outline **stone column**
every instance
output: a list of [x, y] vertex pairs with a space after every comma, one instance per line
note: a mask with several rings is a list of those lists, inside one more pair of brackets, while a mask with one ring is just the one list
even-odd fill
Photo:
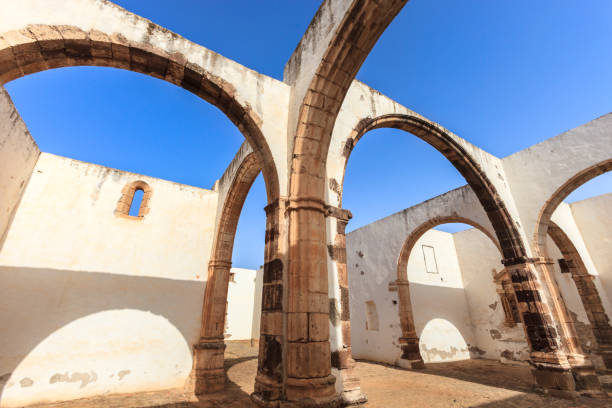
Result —
[[409, 288], [409, 280], [398, 279], [396, 282], [398, 292], [399, 302], [400, 326], [401, 324], [402, 336], [399, 340], [402, 351], [401, 359], [397, 362], [399, 366], [404, 368], [421, 369], [425, 367], [420, 353], [419, 344], [419, 339], [414, 324], [413, 314]]
[[[349, 297], [349, 290], [346, 249], [346, 237], [345, 232], [348, 221], [353, 217], [349, 210], [328, 206], [327, 211], [328, 219], [332, 218], [336, 223], [332, 223], [333, 243], [328, 245], [328, 252], [335, 265], [335, 271], [330, 269], [329, 274], [337, 273], [337, 280], [330, 277], [330, 285], [335, 293], [330, 300], [330, 321], [333, 327], [339, 327], [339, 344], [338, 349], [331, 352], [331, 367], [336, 370], [336, 380], [341, 382], [342, 392], [341, 396], [345, 406], [363, 404], [367, 401], [367, 397], [361, 392], [360, 381], [354, 370], [355, 361], [352, 357], [351, 346]], [[335, 299], [339, 293], [339, 302]]]
[[224, 334], [229, 276], [232, 262], [211, 260], [209, 264], [208, 280], [206, 285], [202, 316], [202, 325], [199, 342], [194, 346], [193, 368], [187, 383], [187, 389], [197, 395], [219, 391], [223, 389], [225, 381], [224, 360], [225, 345], [224, 340]]
[[326, 229], [325, 219], [326, 209], [323, 201], [313, 198], [292, 198], [287, 209], [289, 213], [289, 260], [285, 292], [287, 309], [286, 378], [286, 400], [311, 407], [326, 407], [337, 406], [341, 397], [335, 393], [335, 378], [331, 373], [331, 361], [329, 337], [329, 313]]
[[286, 261], [284, 257], [287, 237], [286, 230], [286, 211], [287, 201], [284, 197], [265, 207], [267, 217], [266, 221], [265, 250], [263, 277], [262, 302], [258, 366], [254, 392], [252, 396], [253, 401], [262, 406], [276, 406], [280, 400], [284, 400], [285, 360], [285, 345], [286, 326], [284, 314], [284, 305], [285, 267]]
[[507, 268], [515, 293], [521, 318], [531, 350], [530, 358], [534, 368], [533, 372], [536, 386], [540, 391], [556, 396], [568, 398], [573, 398], [578, 394], [578, 390], [592, 390], [591, 395], [601, 394], [599, 387], [599, 382], [589, 361], [579, 354], [566, 354], [562, 348], [564, 340], [561, 335], [554, 326], [553, 311], [546, 299], [544, 290], [539, 280], [536, 265], [537, 259], [525, 259], [523, 263], [502, 262]]

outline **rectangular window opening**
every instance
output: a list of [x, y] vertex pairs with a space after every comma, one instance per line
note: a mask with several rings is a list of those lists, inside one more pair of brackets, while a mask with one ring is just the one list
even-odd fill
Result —
[[435, 253], [434, 247], [426, 245], [422, 245], [422, 249], [424, 257], [426, 272], [429, 273], [439, 273]]
[[365, 301], [366, 309], [366, 330], [373, 331], [379, 331], [379, 322], [376, 305], [374, 301]]

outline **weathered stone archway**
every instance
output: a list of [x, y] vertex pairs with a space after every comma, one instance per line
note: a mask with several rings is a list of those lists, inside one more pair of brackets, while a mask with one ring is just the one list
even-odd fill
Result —
[[[529, 257], [523, 240], [505, 203], [482, 167], [484, 160], [477, 161], [472, 154], [482, 155], [477, 151], [468, 151], [471, 145], [440, 126], [418, 115], [403, 112], [386, 114], [373, 118], [364, 118], [356, 125], [346, 143], [343, 154], [345, 167], [352, 148], [368, 130], [384, 127], [402, 129], [415, 135], [434, 147], [450, 161], [466, 180], [478, 198], [494, 230], [503, 256], [502, 263], [506, 266], [513, 283], [516, 299], [520, 303], [521, 317], [527, 339], [532, 351], [531, 358], [536, 368], [535, 377], [539, 387], [548, 388], [551, 383], [559, 384], [570, 394], [574, 393], [577, 385], [579, 389], [597, 389], [598, 385], [583, 357], [576, 357], [571, 365], [577, 372], [578, 384], [574, 383], [574, 379], [570, 369], [570, 363], [563, 353], [562, 344], [572, 342], [571, 330], [565, 330], [560, 335], [554, 327], [552, 315], [560, 315], [563, 308], [561, 304], [555, 301], [556, 297], [553, 292], [553, 310], [546, 307], [546, 295], [536, 270], [536, 260]], [[544, 277], [549, 290], [555, 292], [545, 275]], [[410, 357], [416, 357], [413, 349]]]
[[548, 226], [548, 234], [561, 252], [574, 282], [582, 304], [591, 325], [589, 329], [588, 337], [584, 334], [577, 332], [578, 341], [583, 344], [588, 343], [592, 336], [595, 340], [595, 344], [589, 344], [591, 351], [590, 356], [598, 370], [612, 370], [612, 328], [609, 323], [609, 318], [605, 310], [597, 288], [594, 281], [594, 276], [589, 274], [581, 256], [571, 240], [562, 228], [551, 220]]
[[[235, 85], [207, 70], [202, 66], [189, 62], [187, 56], [177, 51], [160, 49], [149, 42], [130, 41], [120, 32], [105, 32], [94, 30], [85, 31], [76, 26], [38, 24], [25, 27], [19, 30], [5, 32], [0, 35], [0, 85], [26, 75], [50, 69], [74, 66], [99, 66], [119, 68], [141, 73], [161, 79], [181, 87], [219, 108], [239, 129], [260, 157], [268, 195], [273, 199], [279, 195], [279, 182], [275, 164], [267, 141], [260, 127], [262, 120], [247, 103], [238, 99]], [[150, 22], [148, 30], [152, 33], [160, 31], [180, 40], [180, 37]]]
[[[268, 203], [278, 203], [281, 189], [276, 163], [268, 140], [264, 134], [265, 127], [263, 115], [271, 107], [257, 98], [261, 106], [256, 106], [252, 94], [258, 98], [262, 88], [270, 82], [271, 97], [275, 92], [288, 94], [288, 87], [247, 69], [232, 61], [192, 43], [169, 31], [107, 2], [100, 6], [101, 11], [119, 19], [109, 26], [109, 30], [103, 31], [93, 22], [94, 28], [87, 30], [71, 25], [43, 24], [31, 24], [16, 30], [5, 31], [0, 34], [0, 84], [34, 73], [50, 69], [75, 66], [102, 66], [129, 70], [161, 79], [185, 89], [217, 107], [236, 125], [248, 142], [251, 152], [241, 165], [234, 184], [226, 195], [209, 266], [209, 276], [203, 308], [203, 322], [200, 341], [195, 346], [194, 367], [187, 386], [198, 394], [219, 389], [224, 383], [223, 362], [223, 332], [227, 292], [227, 281], [231, 260], [233, 241], [240, 211], [250, 187], [259, 172], [263, 172]], [[274, 241], [266, 242], [266, 257], [273, 252]], [[277, 123], [266, 126], [282, 128], [284, 119], [279, 117]], [[131, 25], [119, 24], [127, 17]], [[277, 96], [274, 103], [283, 105]]]
[[197, 394], [201, 394], [213, 392], [223, 389], [225, 381], [224, 360], [224, 352], [225, 348], [224, 337], [227, 303], [228, 289], [235, 235], [242, 208], [251, 187], [261, 170], [261, 163], [256, 153], [251, 152], [244, 158], [235, 172], [228, 191], [223, 197], [223, 203], [213, 243], [213, 247], [208, 269], [208, 277], [204, 297], [202, 313], [202, 323], [199, 342], [194, 347], [194, 363], [187, 387]]
[[402, 336], [399, 340], [401, 345], [402, 353], [401, 359], [398, 365], [408, 368], [424, 368], [424, 364], [420, 354], [419, 343], [419, 338], [416, 332], [410, 295], [408, 272], [408, 262], [413, 248], [417, 241], [429, 230], [441, 224], [454, 223], [463, 223], [471, 226], [479, 230], [487, 236], [501, 253], [501, 249], [498, 241], [489, 231], [486, 227], [473, 220], [459, 216], [439, 216], [431, 219], [423, 223], [414, 229], [408, 236], [400, 252], [397, 263], [397, 281], [395, 281], [397, 286], [399, 301], [399, 314]]
[[362, 120], [354, 130], [353, 134], [347, 143], [347, 159], [350, 154], [350, 151], [367, 132], [379, 128], [394, 128], [403, 130], [416, 136], [428, 143], [442, 154], [459, 172], [465, 179], [478, 198], [489, 219], [497, 237], [498, 247], [502, 250], [503, 259], [508, 263], [519, 260], [526, 255], [522, 241], [501, 198], [487, 176], [469, 152], [459, 143], [463, 141], [442, 127], [418, 115], [396, 114], [389, 114], [383, 116]]
[[[393, 0], [375, 1], [367, 0], [334, 4], [324, 2], [285, 70], [285, 79], [294, 84], [292, 109], [289, 113], [290, 136], [294, 140], [289, 185], [289, 202], [287, 208], [289, 220], [288, 243], [288, 263], [285, 289], [287, 336], [285, 354], [285, 398], [290, 401], [308, 400], [314, 406], [332, 405], [345, 396], [337, 395], [335, 389], [336, 378], [331, 374], [331, 360], [329, 338], [329, 311], [327, 255], [325, 218], [328, 213], [324, 197], [326, 157], [334, 123], [346, 93], [358, 70], [379, 37], [407, 0]], [[264, 396], [270, 387], [261, 382], [256, 385], [256, 394]], [[310, 59], [307, 69], [301, 66]]]
[[545, 203], [539, 212], [536, 223], [534, 235], [534, 253], [539, 256], [543, 256], [545, 246], [545, 242], [552, 215], [561, 202], [576, 189], [590, 180], [596, 177], [612, 170], [612, 159], [608, 159], [591, 166], [578, 172], [572, 177], [560, 186]]

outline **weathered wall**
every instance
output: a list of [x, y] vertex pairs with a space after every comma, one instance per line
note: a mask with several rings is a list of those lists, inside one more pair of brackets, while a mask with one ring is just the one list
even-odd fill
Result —
[[[421, 353], [425, 362], [451, 361], [471, 358], [469, 348], [474, 342], [470, 320], [452, 235], [441, 231], [429, 230], [417, 242], [409, 258], [408, 271], [416, 331], [420, 338]], [[389, 291], [389, 283], [397, 279], [396, 266], [399, 250], [395, 251], [386, 239], [390, 234], [383, 228], [374, 230], [363, 228], [347, 234], [347, 262], [349, 272], [352, 346], [354, 358], [363, 358], [394, 364], [401, 356], [398, 339], [401, 334], [399, 322], [398, 296], [396, 291]], [[422, 245], [430, 245], [435, 249], [439, 273], [426, 273]], [[378, 321], [378, 330], [366, 330], [367, 301], [375, 302]], [[379, 263], [380, 258], [387, 258], [393, 262]], [[381, 245], [373, 245], [381, 241]]]
[[[266, 163], [275, 167], [279, 180], [287, 180], [287, 112], [291, 88], [282, 82], [254, 71], [238, 63], [195, 43], [105, 0], [24, 0], [19, 2], [3, 2], [0, 23], [0, 58], [3, 71], [16, 63], [21, 67], [12, 73], [0, 72], [0, 83], [4, 75], [9, 79], [50, 68], [73, 65], [108, 65], [144, 72], [178, 85], [205, 98], [225, 112], [233, 120], [243, 133], [249, 131], [244, 124], [255, 125], [263, 136], [244, 135], [263, 149], [273, 163]], [[85, 43], [65, 51], [70, 56], [78, 56], [81, 60], [62, 57], [64, 44], [76, 39]], [[47, 43], [42, 49], [45, 58], [40, 55], [40, 46], [36, 41], [47, 41], [53, 39], [54, 44]], [[26, 50], [20, 48], [17, 59], [13, 55], [13, 51], [24, 43]], [[280, 183], [280, 194], [286, 195], [286, 183]], [[67, 31], [60, 36], [57, 28], [62, 26]], [[44, 59], [54, 59], [49, 64]], [[85, 49], [85, 55], [79, 55]]]
[[593, 333], [586, 329], [590, 327], [590, 323], [573, 279], [571, 273], [562, 273], [558, 262], [563, 256], [560, 250], [550, 237], [547, 237], [547, 255], [552, 259], [553, 263], [551, 266], [554, 274], [554, 278], [562, 297], [570, 317], [574, 323], [578, 338], [583, 350], [587, 352], [594, 347], [595, 341], [592, 334]]
[[[283, 74], [283, 81], [291, 87], [291, 94], [288, 109], [287, 136], [287, 152], [293, 151], [294, 135], [298, 122], [299, 108], [303, 101], [314, 75], [338, 28], [342, 22], [343, 18], [353, 2], [352, 0], [327, 0], [322, 2], [306, 31], [285, 66]], [[291, 161], [291, 156], [287, 155], [287, 165], [289, 169]]]
[[[604, 288], [609, 305], [612, 298], [612, 251], [610, 250], [612, 246], [612, 219], [610, 216], [610, 210], [612, 207], [612, 192], [604, 195], [599, 196], [573, 203], [570, 205], [574, 220], [578, 227], [583, 240], [587, 247], [593, 263], [599, 276], [599, 280]], [[608, 310], [608, 315], [612, 315], [612, 310]]]
[[513, 327], [506, 327], [505, 322], [505, 316], [494, 278], [494, 274], [504, 269], [501, 263], [502, 255], [490, 239], [478, 229], [467, 229], [453, 234], [458, 259], [461, 271], [465, 293], [470, 313], [472, 326], [475, 338], [475, 347], [472, 352], [480, 357], [489, 359], [510, 360], [528, 360], [529, 352], [523, 328], [521, 322]]
[[8, 95], [4, 88], [0, 86], [0, 248], [1, 248], [13, 216], [38, 158], [40, 152]]
[[[15, 217], [0, 256], [0, 326], [4, 329], [0, 341], [0, 374], [3, 384], [1, 402], [3, 406], [17, 406], [41, 400], [64, 400], [111, 392], [130, 392], [182, 386], [191, 369], [192, 359], [191, 347], [197, 340], [200, 331], [203, 295], [217, 204], [217, 193], [43, 153], [39, 159]], [[149, 212], [142, 220], [119, 217], [114, 214], [123, 187], [134, 180], [144, 180], [152, 189]]]
[[536, 244], [533, 240], [536, 231], [539, 214], [547, 202], [559, 188], [579, 172], [605, 160], [612, 158], [612, 114], [608, 114], [502, 159], [503, 164], [520, 217], [520, 221], [533, 248]]
[[228, 291], [228, 305], [226, 323], [226, 331], [225, 338], [228, 340], [241, 340], [258, 339], [259, 335], [259, 323], [261, 312], [261, 300], [257, 303], [256, 298], [261, 299], [261, 288], [257, 283], [262, 280], [263, 272], [262, 268], [256, 271], [242, 268], [232, 268], [233, 280], [230, 280]]
[[[552, 215], [551, 220], [560, 228], [561, 228], [576, 249], [585, 267], [588, 274], [594, 276], [593, 281], [598, 291], [605, 311], [608, 315], [612, 315], [612, 304], [603, 283], [609, 274], [605, 268], [601, 268], [593, 262], [591, 244], [595, 249], [602, 244], [598, 234], [589, 228], [580, 228], [576, 221], [573, 210], [574, 204], [561, 203]], [[598, 197], [593, 197], [582, 202], [583, 209], [590, 208], [588, 217], [590, 223], [595, 223], [604, 227], [598, 227], [605, 229], [605, 225], [610, 225], [609, 216], [600, 208], [598, 212], [598, 204], [602, 204]], [[595, 236], [595, 239], [585, 240], [585, 236]], [[548, 251], [550, 239], [547, 236], [547, 241], [546, 250]], [[604, 257], [611, 257], [607, 253]], [[605, 205], [606, 200], [602, 203]], [[552, 257], [549, 253], [547, 256]]]

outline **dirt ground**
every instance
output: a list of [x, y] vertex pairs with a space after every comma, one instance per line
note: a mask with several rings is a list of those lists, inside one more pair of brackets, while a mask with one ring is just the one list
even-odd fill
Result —
[[[547, 408], [612, 407], [612, 399], [602, 400], [583, 398], [573, 401], [542, 396], [531, 392], [531, 374], [528, 367], [503, 365], [498, 362], [489, 360], [470, 360], [450, 363], [429, 364], [426, 369], [417, 371], [406, 370], [382, 364], [359, 361], [356, 369], [361, 381], [362, 389], [368, 396], [367, 408], [443, 408], [477, 407], [482, 408]], [[249, 395], [252, 391], [257, 364], [257, 345], [251, 346], [249, 342], [230, 342], [226, 351], [226, 366], [228, 377], [225, 392], [197, 400], [188, 398], [179, 390], [123, 395], [112, 395], [36, 407], [81, 408], [167, 407], [172, 408], [243, 408], [256, 407], [249, 401]]]

